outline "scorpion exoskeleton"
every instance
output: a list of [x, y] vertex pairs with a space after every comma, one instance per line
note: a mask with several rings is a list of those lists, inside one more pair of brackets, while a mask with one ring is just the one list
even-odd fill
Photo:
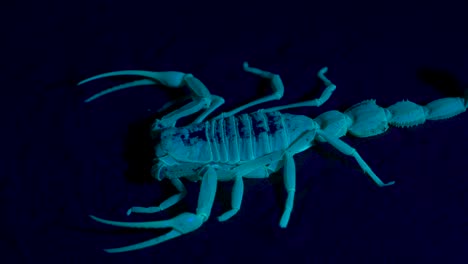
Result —
[[[226, 221], [239, 211], [244, 191], [243, 178], [265, 178], [283, 168], [284, 180], [287, 196], [283, 213], [279, 223], [280, 227], [286, 228], [291, 215], [296, 187], [296, 177], [294, 155], [304, 151], [314, 145], [314, 141], [327, 142], [343, 154], [352, 156], [367, 175], [380, 187], [392, 185], [394, 181], [385, 183], [375, 174], [355, 149], [339, 138], [349, 133], [357, 137], [368, 137], [380, 134], [388, 130], [389, 126], [404, 127], [422, 124], [427, 120], [447, 119], [466, 111], [468, 104], [467, 99], [456, 97], [443, 98], [422, 106], [406, 100], [397, 103], [385, 109], [377, 105], [375, 100], [367, 100], [357, 104], [342, 113], [334, 110], [326, 112], [313, 119], [305, 116], [281, 113], [282, 110], [299, 107], [319, 107], [329, 99], [336, 87], [325, 75], [327, 67], [322, 68], [317, 75], [327, 86], [318, 99], [260, 110], [251, 113], [235, 115], [247, 108], [270, 101], [282, 99], [284, 87], [279, 75], [251, 67], [245, 61], [243, 65], [244, 70], [270, 80], [273, 93], [206, 121], [206, 117], [224, 103], [224, 99], [216, 95], [212, 95], [203, 83], [191, 74], [173, 71], [159, 72], [139, 71], [135, 70], [111, 72], [95, 76], [80, 82], [79, 85], [102, 77], [125, 75], [140, 76], [144, 79], [113, 87], [90, 97], [87, 102], [114, 91], [137, 86], [159, 84], [174, 88], [186, 86], [191, 90], [193, 101], [155, 121], [152, 127], [152, 135], [161, 141], [155, 148], [156, 156], [152, 170], [152, 176], [159, 180], [167, 178], [179, 192], [155, 207], [131, 207], [126, 214], [137, 213], [154, 213], [167, 209], [183, 199], [187, 192], [180, 178], [201, 182], [197, 208], [195, 213], [185, 212], [169, 220], [146, 222], [120, 222], [106, 220], [90, 215], [96, 221], [115, 226], [134, 228], [173, 228], [170, 232], [151, 240], [128, 246], [105, 250], [110, 253], [136, 250], [155, 245], [198, 229], [209, 218], [217, 189], [217, 181], [234, 181], [231, 202], [232, 209], [217, 217], [219, 221]], [[191, 124], [181, 127], [176, 127], [176, 122], [181, 118], [195, 113], [204, 110]]]

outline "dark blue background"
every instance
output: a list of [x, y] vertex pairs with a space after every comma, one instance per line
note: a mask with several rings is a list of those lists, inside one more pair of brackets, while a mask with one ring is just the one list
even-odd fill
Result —
[[296, 155], [297, 191], [294, 210], [287, 230], [278, 226], [285, 198], [281, 173], [266, 180], [247, 180], [242, 210], [228, 222], [220, 223], [214, 218], [229, 208], [231, 183], [220, 184], [211, 219], [197, 231], [163, 244], [140, 251], [111, 255], [100, 250], [135, 243], [162, 234], [158, 231], [113, 228], [92, 221], [87, 214], [122, 221], [166, 219], [181, 212], [195, 210], [199, 184], [187, 183], [189, 195], [181, 204], [162, 214], [125, 216], [125, 211], [133, 205], [155, 205], [176, 191], [169, 184], [148, 179], [153, 152], [148, 132], [157, 110], [166, 102], [186, 93], [158, 86], [136, 88], [119, 92], [87, 104], [82, 101], [95, 93], [128, 78], [104, 80], [77, 87], [78, 81], [103, 72], [128, 69], [160, 71], [172, 70], [192, 73], [205, 83], [212, 93], [225, 97], [226, 103], [219, 111], [227, 111], [271, 92], [263, 80], [242, 71], [242, 61], [248, 61], [253, 66], [280, 74], [286, 87], [283, 100], [261, 106], [268, 107], [318, 97], [324, 87], [317, 81], [316, 73], [323, 66], [329, 66], [328, 76], [338, 87], [329, 101], [320, 108], [295, 109], [287, 112], [313, 117], [332, 109], [343, 111], [356, 103], [373, 98], [384, 108], [405, 98], [422, 105], [447, 96], [462, 96], [468, 85], [468, 39], [466, 7], [445, 1], [417, 5], [404, 1], [372, 4], [353, 1], [334, 2], [316, 1], [307, 5], [283, 4], [233, 4], [222, 1], [216, 4], [146, 1], [55, 1], [45, 0], [3, 4], [2, 26], [7, 30], [2, 36], [2, 67], [3, 145], [1, 188], [1, 263], [8, 263], [303, 263], [467, 263], [468, 251], [468, 151], [468, 114], [447, 120], [432, 122], [410, 129], [392, 129], [384, 135], [367, 139], [345, 138], [384, 181], [396, 180], [396, 185], [378, 189], [351, 159], [324, 145]]

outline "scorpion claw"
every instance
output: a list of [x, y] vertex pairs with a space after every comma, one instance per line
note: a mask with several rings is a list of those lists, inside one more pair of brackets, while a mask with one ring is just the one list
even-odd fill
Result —
[[96, 221], [101, 223], [119, 227], [138, 228], [148, 228], [152, 229], [163, 228], [174, 228], [170, 232], [150, 240], [136, 244], [118, 248], [104, 250], [109, 253], [115, 253], [136, 250], [156, 245], [179, 236], [193, 231], [197, 229], [202, 225], [206, 218], [204, 216], [191, 213], [183, 213], [173, 218], [168, 220], [144, 222], [124, 222], [107, 220], [90, 215], [91, 218]]
[[[139, 80], [122, 84], [104, 90], [92, 96], [85, 100], [86, 104], [87, 103], [100, 97], [110, 93], [128, 88], [139, 86], [148, 85], [152, 85], [156, 83], [156, 82], [150, 80], [144, 79], [140, 80]], [[83, 81], [79, 83], [79, 85], [90, 80], [94, 78], [94, 77]]]
[[177, 237], [183, 234], [175, 230], [173, 230], [161, 236], [160, 236], [146, 241], [131, 245], [117, 248], [105, 249], [103, 250], [109, 253], [118, 253], [130, 251], [137, 250], [153, 246], [166, 241]]
[[117, 72], [109, 72], [97, 75], [94, 76], [86, 79], [79, 82], [78, 85], [81, 85], [88, 82], [103, 78], [116, 76], [120, 76], [121, 71]]
[[158, 79], [157, 73], [155, 72], [146, 71], [138, 70], [125, 70], [123, 71], [119, 71], [109, 72], [97, 75], [94, 76], [86, 79], [78, 83], [78, 85], [81, 85], [85, 83], [99, 79], [110, 77], [121, 76], [139, 76], [146, 77], [146, 79]]
[[127, 70], [121, 71], [109, 72], [97, 75], [86, 79], [78, 83], [78, 86], [98, 79], [117, 76], [139, 76], [145, 78], [140, 80], [139, 80], [122, 84], [105, 90], [94, 95], [86, 100], [84, 102], [89, 102], [97, 98], [110, 93], [120, 90], [124, 89], [138, 86], [160, 84], [167, 85], [171, 87], [180, 87], [183, 82], [183, 77], [185, 74], [178, 72], [154, 72], [138, 70]]

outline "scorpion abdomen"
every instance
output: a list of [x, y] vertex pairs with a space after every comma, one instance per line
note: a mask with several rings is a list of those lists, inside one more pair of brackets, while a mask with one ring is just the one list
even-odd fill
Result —
[[267, 112], [260, 110], [255, 112], [236, 116], [231, 116], [182, 127], [171, 128], [163, 130], [161, 134], [161, 141], [158, 147], [158, 156], [170, 155], [174, 159], [181, 162], [208, 163], [237, 164], [241, 162], [254, 160], [264, 155], [277, 151], [285, 149], [305, 131], [316, 128], [316, 123], [311, 119], [305, 116], [287, 114], [283, 114], [277, 111]]
[[260, 110], [255, 112], [236, 116], [232, 116], [207, 122], [208, 137], [213, 155], [212, 161], [215, 162], [235, 164], [240, 162], [254, 160], [269, 153], [287, 148], [292, 140], [296, 137], [297, 127], [301, 127], [302, 124], [296, 124], [300, 120], [290, 118], [294, 115], [282, 114], [279, 111], [267, 112]]

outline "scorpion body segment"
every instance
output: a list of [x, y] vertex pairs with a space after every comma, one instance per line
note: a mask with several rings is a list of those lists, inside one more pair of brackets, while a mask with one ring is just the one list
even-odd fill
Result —
[[[301, 115], [283, 114], [277, 111], [267, 112], [261, 110], [256, 112], [206, 121], [207, 122], [180, 127], [173, 127], [160, 130], [160, 142], [156, 147], [156, 162], [153, 174], [158, 180], [175, 176], [195, 179], [189, 175], [196, 175], [206, 165], [218, 166], [218, 180], [231, 180], [233, 176], [227, 177], [222, 172], [227, 171], [241, 164], [254, 161], [265, 155], [278, 151], [284, 151], [305, 132], [313, 130], [318, 126], [312, 119]], [[276, 171], [274, 164], [269, 164], [269, 172], [256, 170], [257, 177], [267, 177], [272, 172]], [[161, 169], [165, 168], [166, 172], [162, 176]], [[311, 147], [305, 144], [304, 149]]]
[[258, 111], [256, 112], [207, 121], [203, 123], [189, 125], [184, 127], [170, 128], [161, 131], [161, 141], [158, 147], [158, 156], [170, 155], [175, 159], [181, 162], [236, 164], [240, 162], [251, 161], [256, 159], [264, 155], [277, 151], [284, 150], [303, 133], [316, 127], [315, 122], [311, 119], [307, 117], [288, 114], [282, 114], [278, 111], [268, 112]]
[[[127, 213], [155, 213], [167, 209], [182, 200], [186, 193], [182, 178], [196, 182], [201, 181], [197, 208], [194, 213], [186, 212], [168, 220], [136, 223], [111, 221], [91, 216], [96, 221], [115, 226], [135, 228], [173, 228], [164, 235], [138, 244], [105, 250], [112, 253], [136, 250], [155, 245], [193, 231], [199, 228], [209, 219], [217, 188], [217, 181], [234, 181], [231, 200], [231, 209], [219, 216], [218, 221], [225, 221], [235, 215], [240, 209], [244, 190], [243, 178], [265, 178], [283, 168], [284, 185], [287, 193], [286, 201], [279, 225], [284, 229], [288, 224], [293, 206], [296, 187], [296, 176], [294, 155], [311, 147], [318, 141], [329, 144], [345, 155], [352, 157], [375, 184], [380, 187], [392, 185], [394, 181], [384, 183], [373, 171], [355, 149], [339, 138], [348, 134], [357, 137], [369, 137], [385, 133], [390, 126], [401, 127], [415, 126], [423, 123], [427, 120], [435, 120], [449, 118], [466, 111], [468, 104], [467, 98], [443, 98], [422, 106], [406, 100], [397, 103], [385, 108], [377, 105], [375, 100], [365, 100], [342, 112], [334, 110], [323, 113], [313, 119], [306, 116], [281, 113], [282, 110], [298, 107], [319, 107], [330, 98], [336, 87], [325, 75], [327, 68], [322, 68], [317, 75], [327, 86], [319, 98], [297, 103], [259, 110], [249, 113], [236, 115], [247, 108], [273, 100], [279, 100], [285, 91], [279, 75], [251, 67], [246, 62], [242, 65], [245, 71], [270, 80], [273, 94], [266, 96], [205, 121], [207, 116], [224, 103], [224, 99], [210, 93], [203, 83], [192, 75], [179, 72], [162, 72], [128, 71], [108, 73], [87, 79], [79, 84], [103, 77], [122, 75], [137, 75], [146, 79], [113, 87], [89, 98], [87, 102], [114, 91], [131, 87], [152, 84], [164, 84], [171, 88], [179, 88], [185, 85], [192, 91], [192, 102], [156, 120], [152, 126], [151, 135], [160, 141], [155, 147], [155, 156], [152, 174], [157, 180], [168, 179], [179, 192], [162, 202], [159, 206], [130, 208]], [[203, 111], [191, 124], [181, 127], [176, 127], [177, 120], [200, 111]]]

